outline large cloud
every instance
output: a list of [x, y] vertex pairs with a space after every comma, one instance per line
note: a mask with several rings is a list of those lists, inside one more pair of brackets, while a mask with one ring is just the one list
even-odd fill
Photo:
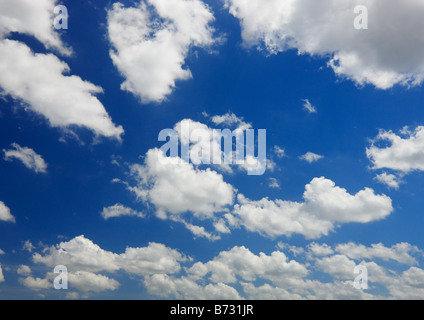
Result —
[[204, 264], [199, 262], [193, 265], [188, 271], [192, 276], [205, 276], [210, 274], [210, 281], [217, 283], [234, 283], [238, 281], [238, 277], [245, 281], [254, 281], [258, 278], [267, 279], [277, 282], [282, 282], [286, 279], [303, 278], [310, 272], [302, 265], [295, 261], [289, 261], [284, 253], [276, 251], [269, 256], [263, 253], [257, 255], [253, 254], [250, 250], [244, 247], [235, 247], [230, 250], [225, 252], [221, 252], [218, 257]]
[[0, 4], [0, 86], [2, 95], [7, 95], [28, 105], [29, 109], [45, 117], [53, 127], [63, 127], [71, 131], [74, 126], [87, 128], [99, 136], [112, 137], [119, 139], [124, 132], [122, 127], [115, 126], [101, 102], [97, 99], [96, 95], [102, 92], [101, 88], [77, 76], [67, 75], [70, 71], [69, 66], [52, 54], [36, 54], [24, 43], [6, 39], [14, 32], [33, 36], [40, 41], [49, 49], [53, 48], [66, 55], [71, 53], [70, 49], [66, 48], [53, 28], [54, 11], [56, 0], [42, 0], [38, 1], [24, 0], [3, 0]]
[[60, 38], [53, 28], [54, 10], [58, 0], [40, 0], [36, 1], [28, 0], [2, 0], [0, 3], [0, 38], [6, 37], [8, 35], [13, 32], [21, 33], [31, 35], [44, 44], [46, 48], [55, 48], [63, 54], [69, 54], [71, 53], [70, 49], [65, 47]]
[[118, 69], [126, 79], [121, 88], [132, 93], [141, 98], [142, 102], [161, 102], [171, 93], [177, 80], [185, 80], [190, 79], [192, 75], [189, 69], [184, 68], [185, 60], [191, 46], [202, 47], [211, 46], [215, 41], [213, 37], [213, 30], [210, 24], [214, 20], [214, 16], [206, 4], [199, 0], [149, 0], [140, 1], [136, 7], [125, 8], [122, 3], [115, 3], [112, 10], [108, 11], [108, 32], [110, 41], [114, 49], [110, 53], [112, 60]]
[[367, 223], [386, 218], [393, 210], [391, 198], [384, 195], [376, 195], [372, 189], [367, 188], [354, 195], [349, 194], [346, 190], [336, 186], [333, 181], [323, 178], [315, 178], [306, 188], [304, 195], [304, 203], [279, 200], [273, 201], [265, 198], [259, 201], [251, 201], [242, 195], [238, 196], [239, 203], [234, 208], [235, 221], [230, 222], [234, 225], [240, 224], [250, 231], [257, 232], [271, 237], [288, 236], [295, 234], [301, 234], [308, 238], [318, 238], [323, 235], [327, 235], [337, 225], [345, 223]]
[[[396, 84], [415, 85], [422, 83], [424, 76], [424, 39], [417, 30], [423, 29], [424, 2], [414, 0], [346, 0], [342, 1], [324, 0], [319, 1], [313, 0], [224, 0], [231, 14], [240, 20], [244, 43], [248, 46], [264, 46], [269, 53], [276, 53], [296, 48], [300, 53], [329, 57], [329, 64], [339, 76], [350, 78], [359, 84], [369, 83], [381, 89], [387, 89]], [[369, 29], [365, 30], [354, 29], [354, 8], [358, 5], [366, 5], [369, 13]]]
[[[121, 270], [118, 277], [122, 278], [126, 273], [132, 280], [140, 281], [151, 296], [169, 299], [256, 299], [380, 299], [384, 298], [413, 299], [422, 299], [424, 287], [424, 271], [418, 266], [407, 268], [410, 262], [415, 264], [422, 259], [414, 259], [422, 256], [422, 251], [407, 243], [394, 244], [391, 248], [378, 243], [370, 246], [349, 243], [330, 246], [326, 244], [311, 243], [304, 249], [281, 245], [282, 251], [277, 250], [269, 254], [261, 252], [257, 254], [245, 247], [237, 246], [219, 253], [211, 260], [201, 261], [191, 258], [187, 259], [180, 253], [161, 244], [151, 244], [143, 248], [128, 248], [125, 253], [119, 254], [104, 250], [83, 236], [61, 243], [33, 255], [33, 260], [46, 266], [49, 271], [44, 279], [33, 275], [29, 266], [24, 270], [22, 266], [18, 269], [21, 284], [36, 291], [52, 289], [51, 280], [57, 275], [50, 272], [56, 264], [64, 264], [68, 266], [69, 286], [72, 291], [67, 297], [84, 297], [107, 290], [117, 290], [120, 285], [112, 276]], [[354, 289], [353, 281], [357, 276], [354, 271], [358, 264], [367, 268], [369, 291]], [[388, 260], [397, 261], [402, 264], [402, 268], [392, 269], [396, 266]], [[289, 258], [289, 252], [297, 252], [295, 261]], [[387, 265], [375, 263], [374, 258]], [[108, 276], [97, 273], [108, 272]], [[184, 263], [185, 267], [181, 267], [180, 263]], [[39, 265], [36, 269], [41, 270]]]
[[34, 54], [25, 44], [10, 40], [1, 40], [0, 45], [0, 86], [6, 94], [23, 101], [29, 105], [30, 109], [46, 117], [53, 127], [65, 127], [78, 126], [88, 128], [98, 135], [119, 138], [123, 133], [122, 127], [116, 127], [107, 113], [103, 105], [94, 95], [103, 92], [101, 88], [76, 76], [67, 76], [63, 74], [70, 71], [69, 66], [51, 54]]

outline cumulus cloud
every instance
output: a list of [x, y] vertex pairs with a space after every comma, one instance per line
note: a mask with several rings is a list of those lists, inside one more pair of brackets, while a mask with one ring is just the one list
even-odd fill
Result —
[[263, 253], [257, 255], [253, 254], [250, 250], [244, 247], [235, 247], [230, 250], [222, 252], [214, 259], [204, 264], [200, 262], [196, 263], [187, 271], [189, 275], [204, 277], [210, 273], [209, 280], [215, 283], [224, 283], [228, 284], [235, 283], [240, 279], [243, 281], [254, 281], [258, 278], [265, 279], [281, 283], [287, 279], [301, 279], [308, 275], [309, 271], [302, 265], [295, 261], [289, 261], [285, 254], [279, 251], [275, 251], [269, 256]]
[[186, 277], [177, 278], [162, 274], [158, 274], [145, 278], [144, 282], [143, 282], [149, 293], [162, 298], [173, 298], [179, 300], [241, 300], [242, 298], [236, 289], [222, 283], [214, 284], [208, 284], [203, 286]]
[[105, 207], [101, 213], [101, 216], [106, 220], [113, 218], [115, 218], [125, 216], [133, 216], [141, 218], [145, 218], [144, 214], [133, 209], [126, 207], [121, 204], [116, 204], [116, 205], [109, 207]]
[[[78, 298], [82, 293], [83, 297], [108, 290], [117, 290], [120, 284], [110, 276], [120, 270], [120, 277], [125, 273], [133, 279], [140, 280], [150, 295], [166, 299], [211, 299], [220, 300], [251, 299], [378, 299], [421, 299], [423, 293], [424, 271], [416, 265], [407, 269], [403, 268], [418, 261], [412, 255], [422, 256], [422, 252], [418, 248], [407, 243], [400, 243], [389, 247], [379, 244], [368, 246], [350, 243], [331, 246], [324, 243], [311, 243], [303, 249], [280, 243], [279, 247], [296, 253], [296, 260], [292, 260], [283, 252], [277, 250], [268, 254], [263, 252], [255, 253], [243, 246], [237, 246], [219, 253], [211, 260], [201, 261], [194, 258], [186, 258], [180, 253], [161, 244], [151, 244], [143, 248], [127, 248], [126, 253], [119, 254], [104, 250], [82, 236], [68, 242], [44, 249], [42, 253], [33, 255], [34, 262], [43, 263], [49, 271], [56, 263], [69, 263], [69, 287], [77, 291], [68, 294], [68, 298]], [[51, 281], [55, 275], [49, 272], [45, 279], [32, 276], [29, 267], [21, 267], [21, 275], [26, 277], [19, 280], [24, 286], [38, 291], [52, 288]], [[357, 275], [353, 271], [359, 265], [366, 267], [368, 272], [369, 291], [354, 289], [353, 282]], [[402, 263], [402, 269], [392, 270], [393, 265], [391, 261]], [[382, 295], [380, 289], [376, 290], [376, 284], [387, 292]], [[97, 274], [101, 271], [108, 272], [108, 276]], [[316, 277], [326, 276], [325, 283]], [[377, 259], [386, 266], [378, 264], [371, 259]], [[184, 263], [184, 269], [179, 263]]]
[[324, 158], [322, 155], [320, 155], [310, 152], [307, 153], [299, 157], [299, 159], [306, 161], [310, 163], [316, 162]]
[[30, 110], [40, 114], [47, 118], [51, 126], [66, 128], [70, 130], [72, 126], [84, 127], [94, 132], [96, 135], [119, 139], [123, 133], [122, 127], [115, 126], [102, 104], [94, 95], [102, 92], [101, 88], [76, 76], [64, 75], [70, 71], [69, 66], [51, 54], [34, 54], [25, 44], [10, 40], [1, 40], [0, 45], [0, 86], [5, 94], [22, 101], [29, 105]]
[[113, 291], [119, 288], [119, 282], [106, 276], [85, 271], [76, 271], [78, 272], [68, 274], [69, 287], [72, 289], [76, 289], [82, 292], [88, 292], [97, 293], [109, 290]]
[[52, 24], [54, 17], [54, 9], [57, 4], [57, 0], [41, 0], [37, 1], [25, 0], [4, 0], [0, 2], [0, 38], [3, 38], [14, 32], [18, 33], [27, 34], [33, 36], [42, 43], [49, 49], [56, 49], [61, 53], [67, 55], [71, 54], [71, 49], [67, 48], [62, 42], [58, 34], [52, 26]]
[[285, 149], [282, 149], [282, 148], [278, 146], [274, 146], [274, 152], [279, 159], [281, 159], [285, 157], [286, 157], [286, 153]]
[[[424, 127], [418, 126], [414, 131], [404, 128], [398, 135], [391, 131], [380, 131], [376, 138], [372, 142], [372, 144], [366, 151], [368, 157], [373, 164], [373, 169], [391, 169], [406, 174], [416, 170], [424, 171]], [[384, 143], [389, 146], [380, 147], [378, 143]]]
[[336, 278], [343, 279], [352, 279], [355, 277], [354, 270], [357, 264], [352, 260], [343, 255], [335, 255], [330, 257], [326, 257], [319, 259], [316, 263], [317, 268], [322, 271]]
[[2, 267], [0, 263], [0, 283], [4, 282], [5, 280], [3, 273]]
[[19, 282], [24, 286], [32, 290], [37, 290], [35, 291], [52, 288], [53, 286], [48, 279], [29, 276], [25, 278], [19, 278]]
[[108, 13], [108, 33], [110, 42], [113, 47], [110, 53], [113, 62], [125, 79], [121, 89], [132, 93], [140, 98], [143, 102], [162, 102], [174, 89], [178, 80], [186, 80], [192, 78], [191, 71], [184, 66], [189, 50], [192, 46], [203, 48], [209, 47], [216, 41], [213, 37], [214, 31], [210, 24], [214, 21], [214, 17], [208, 6], [200, 0], [148, 0], [138, 2], [136, 6], [127, 8], [121, 3], [115, 3]]
[[269, 182], [268, 185], [271, 189], [272, 188], [279, 189], [280, 187], [280, 185], [277, 179], [275, 178], [269, 178], [268, 181]]
[[252, 128], [251, 124], [245, 122], [243, 118], [239, 117], [233, 113], [231, 112], [226, 113], [228, 114], [222, 115], [217, 115], [212, 117], [211, 120], [214, 124], [218, 125], [222, 125], [224, 124], [228, 126], [236, 126], [238, 130], [246, 130]]
[[54, 267], [58, 265], [65, 265], [72, 274], [78, 271], [84, 271], [92, 273], [103, 272], [115, 272], [119, 270], [123, 270], [131, 274], [141, 275], [146, 274], [167, 273], [171, 274], [180, 271], [180, 266], [179, 261], [184, 261], [185, 259], [180, 253], [161, 244], [151, 243], [147, 247], [139, 248], [127, 248], [124, 253], [118, 254], [104, 250], [90, 240], [83, 236], [79, 236], [68, 242], [63, 242], [46, 250], [43, 255], [39, 253], [34, 253], [33, 257], [33, 261], [38, 264], [43, 264], [49, 267]]
[[372, 189], [366, 188], [355, 195], [349, 194], [346, 190], [336, 186], [334, 182], [323, 177], [313, 179], [311, 183], [306, 186], [306, 190], [303, 196], [305, 201], [301, 203], [279, 200], [272, 201], [266, 198], [259, 201], [252, 201], [239, 194], [238, 199], [239, 204], [235, 205], [233, 213], [236, 220], [232, 223], [244, 226], [247, 230], [260, 233], [269, 237], [290, 236], [294, 234], [301, 234], [308, 238], [318, 238], [329, 233], [338, 225], [346, 223], [366, 223], [383, 219], [389, 215], [393, 210], [391, 199], [384, 195], [376, 195]]
[[410, 254], [422, 253], [418, 248], [407, 243], [400, 243], [395, 245], [391, 247], [385, 247], [382, 243], [376, 244], [371, 245], [371, 247], [367, 247], [363, 245], [352, 243], [345, 244], [341, 244], [336, 246], [335, 250], [340, 253], [348, 257], [357, 260], [364, 259], [381, 259], [385, 261], [391, 260], [396, 261], [403, 264], [408, 264], [413, 265], [417, 264], [417, 260]]
[[399, 189], [401, 181], [399, 179], [396, 175], [385, 173], [387, 172], [383, 172], [375, 177], [375, 180], [382, 184], [384, 184], [390, 188], [395, 189]]
[[14, 159], [21, 161], [28, 169], [32, 170], [37, 173], [47, 173], [47, 164], [42, 157], [38, 154], [32, 149], [27, 147], [22, 147], [16, 143], [12, 143], [12, 149], [7, 150], [3, 149], [4, 155], [4, 159], [7, 161], [11, 161]]
[[[258, 143], [250, 140], [252, 131], [246, 131], [251, 129], [251, 124], [247, 123], [241, 118], [232, 113], [221, 116], [215, 116], [211, 117], [211, 121], [215, 124], [221, 126], [226, 125], [226, 129], [213, 129], [205, 124], [189, 119], [185, 119], [177, 123], [174, 127], [175, 132], [169, 133], [174, 141], [179, 140], [182, 145], [181, 149], [187, 151], [181, 151], [181, 157], [186, 161], [191, 161], [194, 165], [210, 164], [227, 173], [233, 173], [232, 166], [237, 166], [239, 169], [247, 171], [249, 175], [254, 174], [263, 174], [266, 169], [273, 170], [275, 165], [272, 161], [266, 159], [266, 140], [261, 137]], [[258, 145], [258, 157], [255, 156], [256, 143]], [[177, 149], [174, 153], [178, 153]]]
[[3, 203], [5, 202], [0, 201], [0, 221], [9, 222], [15, 223], [16, 222], [15, 218], [11, 213], [10, 209]]
[[308, 245], [308, 253], [312, 256], [319, 256], [317, 257], [332, 255], [334, 252], [332, 248], [326, 244], [319, 244], [314, 242]]
[[[409, 0], [402, 1], [392, 0], [351, 0], [341, 1], [323, 0], [318, 7], [315, 0], [225, 0], [225, 4], [231, 14], [240, 20], [245, 45], [262, 47], [271, 54], [293, 49], [300, 53], [329, 59], [328, 64], [338, 76], [350, 79], [361, 85], [371, 84], [380, 89], [387, 89], [397, 84], [408, 86], [421, 84], [424, 78], [424, 39], [415, 31], [423, 28], [424, 5], [421, 1]], [[364, 5], [368, 10], [369, 29], [365, 30], [357, 30], [354, 26], [354, 21], [358, 15], [354, 13], [354, 8], [359, 5]]]
[[20, 275], [24, 276], [26, 275], [30, 275], [32, 272], [31, 268], [29, 266], [25, 265], [21, 265], [17, 270], [17, 274]]
[[155, 149], [148, 151], [145, 158], [144, 165], [132, 165], [132, 171], [139, 184], [135, 187], [131, 188], [142, 200], [147, 201], [155, 205], [157, 211], [157, 215], [161, 218], [167, 218], [168, 214], [172, 216], [180, 216], [187, 212], [192, 212], [195, 217], [203, 219], [208, 218], [213, 218], [215, 213], [227, 211], [227, 206], [232, 205], [235, 191], [232, 186], [224, 182], [223, 176], [209, 169], [201, 170], [177, 157], [166, 157], [161, 150]]

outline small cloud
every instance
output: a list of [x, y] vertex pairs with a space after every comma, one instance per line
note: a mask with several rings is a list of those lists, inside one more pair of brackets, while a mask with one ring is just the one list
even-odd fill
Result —
[[281, 159], [285, 157], [287, 157], [285, 150], [286, 149], [283, 149], [278, 146], [274, 146], [274, 152], [277, 157]]
[[22, 147], [16, 143], [11, 144], [12, 149], [8, 150], [3, 150], [4, 154], [4, 160], [8, 161], [12, 161], [16, 159], [22, 162], [28, 169], [32, 170], [36, 173], [47, 173], [47, 165], [43, 158], [32, 149], [26, 147]]
[[310, 152], [309, 152], [304, 155], [298, 158], [300, 159], [308, 162], [311, 163], [318, 161], [324, 158], [324, 156], [320, 155]]
[[27, 251], [31, 253], [35, 248], [32, 243], [28, 240], [24, 243], [23, 248], [23, 250]]
[[15, 217], [12, 215], [10, 210], [1, 200], [0, 203], [0, 221], [9, 222], [15, 223], [16, 221]]
[[398, 177], [392, 174], [388, 174], [385, 172], [381, 174], [380, 174], [375, 177], [375, 180], [382, 184], [384, 184], [388, 186], [390, 188], [398, 190], [400, 185], [400, 183], [402, 183], [402, 181], [400, 181]]
[[280, 187], [280, 186], [277, 179], [273, 178], [269, 178], [269, 187], [272, 188], [279, 189]]
[[101, 214], [104, 219], [107, 220], [111, 218], [114, 218], [124, 216], [136, 216], [141, 218], [145, 217], [143, 213], [137, 211], [130, 208], [126, 207], [121, 204], [117, 204], [115, 205], [110, 207], [104, 208]]
[[304, 110], [310, 113], [317, 113], [317, 111], [316, 107], [313, 106], [308, 99], [303, 99], [302, 101], [304, 102], [303, 106]]

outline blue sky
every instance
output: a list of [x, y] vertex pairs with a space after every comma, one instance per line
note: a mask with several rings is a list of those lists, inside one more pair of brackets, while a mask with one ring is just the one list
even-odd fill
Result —
[[[0, 235], [0, 298], [37, 299], [173, 299], [177, 298], [322, 299], [422, 298], [424, 293], [423, 244], [422, 231], [424, 141], [421, 137], [424, 62], [416, 57], [424, 52], [424, 39], [415, 39], [412, 47], [407, 37], [422, 24], [418, 14], [424, 7], [416, 1], [392, 2], [391, 10], [382, 8], [382, 1], [349, 1], [344, 5], [335, 5], [328, 1], [317, 11], [311, 0], [286, 1], [221, 1], [179, 0], [121, 1], [121, 7], [110, 1], [18, 1], [0, 0], [1, 73], [0, 134]], [[263, 176], [249, 176], [241, 166], [231, 166], [231, 173], [218, 166], [164, 165], [155, 158], [159, 132], [184, 120], [214, 128], [236, 129], [237, 123], [217, 124], [213, 116], [232, 117], [256, 130], [266, 128], [268, 168]], [[52, 26], [53, 9], [58, 4], [68, 7], [69, 29], [56, 31]], [[53, 289], [54, 267], [61, 264], [69, 267], [69, 290]], [[362, 264], [368, 267], [369, 287], [366, 291], [353, 288], [353, 267]], [[360, 3], [369, 8], [369, 29], [355, 30], [353, 8]], [[384, 18], [394, 17], [411, 21], [390, 34]], [[45, 56], [67, 64], [71, 72], [62, 74], [53, 60], [36, 60]], [[300, 159], [309, 152], [322, 157], [317, 162]], [[303, 106], [306, 98], [317, 111], [311, 114]], [[324, 19], [330, 10], [342, 19]], [[81, 85], [66, 89], [71, 85], [69, 74]], [[106, 219], [103, 213], [112, 211], [118, 216]], [[28, 12], [39, 15], [38, 19], [28, 19]], [[102, 93], [88, 88], [93, 85], [102, 88]], [[215, 210], [203, 209], [202, 204], [210, 204]], [[337, 57], [339, 67], [328, 64]], [[19, 23], [9, 24], [11, 14]], [[188, 11], [193, 21], [183, 18]], [[43, 82], [50, 75], [57, 80]], [[276, 146], [285, 152], [279, 157]], [[225, 232], [215, 226], [223, 223]], [[183, 77], [189, 69], [192, 77]]]

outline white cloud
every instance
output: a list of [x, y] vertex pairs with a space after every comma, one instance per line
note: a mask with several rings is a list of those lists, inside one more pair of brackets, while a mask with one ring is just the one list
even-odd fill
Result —
[[30, 267], [25, 265], [21, 265], [17, 270], [17, 274], [23, 276], [27, 276], [31, 274], [32, 272], [31, 268]]
[[393, 279], [387, 286], [390, 293], [393, 297], [397, 299], [410, 300], [421, 300], [424, 295], [424, 270], [414, 267], [413, 267], [401, 273], [400, 277]]
[[268, 186], [271, 188], [279, 189], [280, 187], [280, 185], [277, 179], [273, 178], [269, 178], [268, 181], [269, 182]]
[[5, 280], [3, 273], [2, 267], [0, 263], [0, 283], [4, 282]]
[[311, 183], [306, 186], [303, 203], [278, 200], [272, 201], [266, 198], [259, 201], [251, 201], [240, 194], [238, 198], [239, 204], [235, 205], [233, 213], [236, 221], [250, 231], [257, 232], [270, 237], [287, 236], [294, 234], [301, 234], [308, 238], [318, 238], [329, 233], [339, 224], [348, 223], [366, 223], [383, 219], [389, 215], [393, 210], [391, 199], [384, 195], [376, 195], [372, 189], [366, 188], [355, 195], [349, 194], [346, 190], [336, 186], [333, 181], [323, 178], [314, 178]]
[[18, 144], [14, 143], [12, 145], [12, 149], [8, 150], [3, 149], [4, 155], [4, 159], [7, 161], [11, 161], [14, 159], [20, 160], [28, 169], [32, 170], [37, 173], [47, 173], [47, 165], [43, 158], [38, 154], [34, 150], [27, 147], [22, 147]]
[[[282, 251], [275, 251], [270, 254], [263, 253], [255, 254], [246, 247], [236, 247], [220, 253], [211, 260], [203, 262], [184, 257], [180, 253], [161, 244], [151, 244], [144, 248], [129, 248], [122, 254], [116, 254], [102, 249], [83, 237], [77, 237], [71, 241], [43, 250], [43, 259], [36, 258], [42, 255], [33, 254], [34, 261], [45, 264], [49, 270], [57, 263], [69, 263], [69, 287], [78, 291], [71, 294], [68, 298], [88, 297], [89, 294], [118, 289], [119, 284], [115, 279], [97, 273], [101, 271], [113, 273], [120, 270], [128, 273], [133, 281], [139, 275], [148, 293], [154, 296], [167, 299], [224, 300], [245, 299], [344, 299], [421, 299], [424, 288], [424, 271], [416, 266], [404, 271], [394, 271], [368, 260], [376, 258], [386, 262], [394, 260], [404, 264], [416, 263], [411, 253], [423, 254], [419, 249], [406, 243], [400, 243], [389, 248], [379, 244], [368, 247], [351, 243], [334, 245], [335, 249], [326, 244], [311, 243], [304, 249], [279, 243], [279, 247], [297, 252], [300, 259], [307, 258], [303, 263], [289, 259]], [[19, 280], [22, 284], [37, 291], [52, 288], [51, 281], [55, 275], [49, 271], [45, 279], [32, 277], [28, 266], [22, 274], [27, 277]], [[352, 286], [356, 275], [353, 269], [359, 264], [367, 267], [370, 286], [370, 291], [357, 290]], [[381, 296], [376, 293], [376, 283], [382, 288], [386, 288], [389, 295]], [[324, 274], [330, 277], [324, 282], [315, 278], [318, 273], [320, 277]], [[183, 262], [187, 265], [182, 269], [179, 262]]]
[[284, 289], [276, 287], [272, 287], [271, 285], [267, 284], [259, 287], [255, 287], [255, 285], [251, 283], [242, 283], [243, 288], [243, 292], [247, 295], [247, 300], [302, 300], [303, 298], [299, 295], [291, 293]]
[[103, 275], [95, 274], [90, 272], [84, 271], [76, 271], [78, 272], [68, 274], [69, 287], [72, 289], [76, 289], [82, 292], [90, 292], [97, 293], [109, 290], [113, 291], [119, 288], [119, 282]]
[[227, 285], [220, 283], [216, 284], [200, 285], [194, 281], [186, 277], [176, 278], [162, 274], [158, 274], [150, 277], [145, 277], [144, 284], [150, 294], [164, 298], [172, 298], [180, 300], [240, 300], [242, 299], [237, 291], [233, 288]]
[[38, 1], [24, 0], [3, 0], [0, 4], [0, 86], [2, 90], [2, 95], [7, 95], [28, 105], [29, 109], [45, 117], [53, 127], [62, 127], [70, 131], [75, 126], [84, 127], [93, 131], [97, 136], [113, 137], [119, 139], [124, 132], [122, 127], [115, 126], [101, 103], [95, 95], [102, 92], [101, 88], [76, 76], [69, 76], [64, 74], [71, 72], [69, 66], [52, 54], [34, 54], [28, 46], [21, 42], [6, 39], [11, 33], [16, 32], [33, 36], [43, 43], [47, 49], [56, 49], [63, 54], [69, 55], [72, 51], [64, 45], [53, 28], [54, 12], [57, 0], [42, 0]]
[[0, 202], [0, 221], [10, 222], [14, 223], [16, 222], [15, 218], [11, 213], [10, 209], [1, 201]]
[[222, 125], [224, 124], [231, 127], [235, 125], [239, 130], [243, 130], [251, 129], [251, 124], [245, 122], [244, 119], [237, 116], [233, 113], [229, 112], [226, 114], [221, 116], [217, 115], [212, 117], [211, 120], [214, 124], [218, 125]]
[[336, 278], [341, 279], [348, 279], [350, 280], [355, 278], [354, 270], [357, 264], [352, 260], [343, 255], [335, 255], [330, 257], [325, 257], [316, 261], [316, 265], [318, 269]]
[[[196, 239], [197, 238], [205, 238], [211, 241], [213, 241], [220, 240], [220, 236], [215, 235], [206, 231], [204, 227], [194, 225], [190, 223], [188, 223], [184, 221], [185, 222], [183, 222], [187, 229], [192, 232]], [[218, 226], [218, 229], [215, 225], [215, 228], [218, 232], [219, 228]], [[224, 226], [225, 228], [225, 223]]]
[[116, 204], [116, 205], [109, 207], [104, 208], [102, 212], [101, 211], [101, 216], [106, 220], [113, 218], [125, 216], [134, 216], [142, 218], [146, 217], [144, 215], [144, 214], [133, 209], [126, 207], [121, 204]]
[[132, 171], [138, 182], [138, 186], [131, 188], [140, 198], [155, 205], [158, 217], [165, 219], [169, 215], [177, 217], [189, 211], [193, 213], [195, 217], [203, 219], [206, 218], [213, 218], [215, 213], [227, 211], [227, 207], [233, 203], [234, 193], [235, 191], [232, 186], [224, 182], [223, 176], [209, 169], [204, 170], [196, 169], [193, 165], [186, 162], [179, 158], [166, 157], [161, 150], [155, 149], [148, 151], [145, 158], [144, 165], [132, 165]]
[[313, 152], [309, 152], [304, 155], [299, 157], [299, 159], [306, 161], [310, 163], [316, 162], [324, 158], [325, 157], [317, 154], [311, 153]]
[[375, 177], [375, 178], [378, 182], [386, 185], [390, 188], [397, 189], [395, 190], [399, 189], [401, 181], [399, 181], [399, 179], [396, 175], [385, 173], [387, 172], [383, 172]]
[[161, 244], [151, 243], [147, 247], [139, 248], [127, 248], [124, 253], [118, 254], [104, 250], [90, 240], [83, 236], [79, 236], [68, 242], [63, 242], [55, 246], [46, 249], [43, 255], [36, 253], [33, 256], [33, 261], [39, 264], [43, 264], [49, 267], [54, 267], [58, 265], [65, 265], [72, 274], [78, 271], [84, 271], [94, 273], [103, 271], [110, 272], [114, 272], [122, 269], [128, 273], [137, 275], [163, 273], [174, 273], [180, 271], [180, 266], [179, 261], [184, 261], [185, 259], [180, 253]]
[[36, 1], [28, 0], [2, 0], [0, 3], [0, 38], [3, 38], [14, 32], [31, 35], [44, 44], [46, 48], [52, 49], [56, 49], [61, 53], [67, 55], [71, 53], [70, 49], [65, 47], [57, 33], [52, 26], [54, 17], [54, 9], [57, 4], [57, 0], [40, 0]]
[[305, 100], [302, 100], [304, 104], [303, 103], [304, 110], [310, 113], [317, 113], [317, 111], [316, 107], [313, 106], [308, 99], [303, 99]]
[[[399, 136], [391, 131], [381, 131], [366, 151], [368, 157], [373, 164], [373, 169], [390, 169], [404, 173], [409, 173], [415, 170], [424, 171], [424, 127], [418, 126], [413, 132], [404, 127]], [[390, 146], [382, 147], [376, 146], [380, 141]]]
[[400, 243], [395, 245], [390, 248], [386, 247], [382, 244], [374, 244], [370, 247], [353, 243], [347, 243], [338, 245], [335, 250], [340, 253], [352, 259], [358, 260], [366, 258], [367, 259], [374, 259], [376, 258], [381, 259], [384, 261], [392, 260], [396, 261], [400, 263], [413, 265], [417, 264], [416, 259], [410, 253], [422, 253], [418, 248], [407, 243]]
[[33, 244], [28, 240], [26, 241], [25, 242], [22, 248], [24, 250], [31, 253], [35, 248]]
[[191, 70], [184, 68], [186, 58], [192, 46], [204, 48], [209, 47], [215, 42], [213, 35], [214, 30], [210, 25], [214, 20], [214, 16], [207, 5], [199, 0], [149, 0], [140, 2], [134, 7], [126, 8], [119, 2], [114, 4], [113, 9], [108, 12], [108, 35], [113, 48], [110, 53], [113, 62], [126, 80], [122, 85], [120, 89], [128, 91], [141, 98], [142, 102], [162, 102], [175, 88], [177, 80], [186, 80], [192, 78]]
[[116, 128], [104, 107], [94, 95], [103, 92], [101, 88], [76, 76], [63, 75], [71, 70], [69, 66], [51, 54], [34, 54], [25, 44], [10, 40], [2, 40], [0, 44], [0, 85], [3, 89], [3, 94], [10, 95], [15, 99], [22, 100], [29, 105], [30, 110], [40, 114], [47, 118], [52, 127], [62, 127], [71, 130], [72, 126], [84, 127], [93, 131], [96, 135], [120, 139], [124, 131], [120, 126]]
[[[231, 14], [240, 20], [244, 43], [248, 46], [264, 46], [270, 55], [296, 48], [299, 53], [329, 58], [328, 64], [338, 76], [350, 79], [361, 85], [368, 83], [382, 89], [387, 89], [396, 84], [406, 85], [419, 85], [424, 78], [424, 39], [415, 31], [423, 29], [424, 4], [420, 1], [412, 0], [346, 0], [342, 1], [322, 0], [318, 7], [316, 0], [224, 0]], [[357, 30], [354, 26], [354, 19], [358, 17], [353, 10], [358, 4], [368, 7], [369, 19], [369, 28], [365, 30]]]
[[36, 291], [45, 289], [49, 289], [53, 287], [51, 283], [50, 283], [48, 279], [32, 277], [33, 276], [29, 276], [25, 278], [19, 278], [19, 282], [26, 287], [32, 290], [36, 290]]
[[286, 153], [285, 149], [282, 149], [282, 148], [278, 146], [274, 146], [274, 152], [278, 158], [282, 159], [282, 158], [286, 157]]
[[334, 252], [332, 248], [326, 244], [319, 244], [314, 242], [308, 245], [308, 253], [312, 256], [319, 256], [317, 257], [332, 255]]

